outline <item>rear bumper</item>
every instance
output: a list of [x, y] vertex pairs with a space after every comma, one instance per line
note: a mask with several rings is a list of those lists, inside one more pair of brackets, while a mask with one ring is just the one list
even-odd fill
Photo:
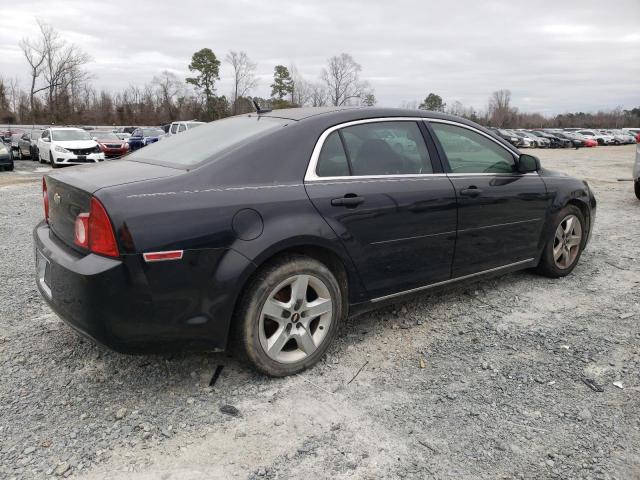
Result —
[[46, 283], [36, 264], [36, 282], [41, 295], [60, 318], [78, 332], [116, 351], [126, 353], [146, 353], [185, 350], [219, 350], [225, 348], [231, 317], [235, 303], [239, 278], [251, 263], [232, 249], [210, 249], [186, 252], [183, 261], [146, 264], [139, 255], [126, 255], [119, 259], [112, 259], [93, 254], [81, 255], [60, 242], [51, 232], [47, 224], [43, 221], [33, 230], [36, 258], [40, 254], [50, 263]]

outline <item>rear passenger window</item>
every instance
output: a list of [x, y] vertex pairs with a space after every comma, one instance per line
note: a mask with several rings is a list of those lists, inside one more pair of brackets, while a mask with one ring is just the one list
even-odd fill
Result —
[[184, 124], [180, 124], [178, 128], [178, 133], [183, 132], [186, 130], [186, 126]]
[[326, 139], [323, 145], [318, 161], [316, 173], [319, 177], [350, 176], [348, 162], [338, 131], [333, 131]]
[[354, 176], [413, 174], [424, 174], [433, 172], [431, 163], [427, 148], [418, 125], [414, 122], [405, 121], [375, 122], [356, 125], [341, 129]]

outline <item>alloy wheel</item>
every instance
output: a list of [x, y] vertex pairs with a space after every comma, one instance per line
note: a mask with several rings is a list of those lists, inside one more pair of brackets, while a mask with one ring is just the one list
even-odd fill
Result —
[[553, 256], [556, 266], [561, 269], [566, 269], [572, 266], [578, 256], [580, 249], [582, 237], [582, 226], [580, 221], [576, 215], [571, 214], [564, 218], [558, 226], [555, 233], [553, 249]]
[[320, 346], [328, 334], [330, 325], [333, 320], [333, 301], [328, 288], [323, 281], [314, 275], [300, 274], [288, 278], [275, 287], [270, 293], [261, 310], [259, 322], [259, 340], [264, 351], [271, 359], [281, 363], [292, 363], [300, 361], [313, 354]]

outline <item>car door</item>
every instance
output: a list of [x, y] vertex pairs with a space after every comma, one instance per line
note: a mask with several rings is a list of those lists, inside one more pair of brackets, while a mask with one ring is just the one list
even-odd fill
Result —
[[18, 147], [22, 155], [30, 155], [30, 148], [29, 150], [30, 142], [29, 135], [28, 133], [24, 133], [20, 138], [18, 143]]
[[470, 126], [442, 120], [430, 120], [429, 124], [437, 141], [444, 167], [455, 188], [458, 205], [458, 228], [452, 274], [454, 278], [530, 261], [536, 257], [547, 208], [550, 202], [545, 185], [537, 172], [522, 174], [517, 171], [517, 153], [483, 132]]
[[450, 279], [455, 241], [456, 219], [456, 199], [452, 184], [442, 172], [433, 144], [425, 142], [426, 129], [416, 118], [363, 120], [334, 127], [324, 132], [315, 148], [305, 179], [306, 190], [312, 202], [340, 239], [355, 263], [368, 292], [373, 299]]

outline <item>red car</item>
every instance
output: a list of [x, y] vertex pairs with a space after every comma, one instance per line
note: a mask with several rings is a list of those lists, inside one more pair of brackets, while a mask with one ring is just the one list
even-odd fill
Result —
[[586, 138], [586, 137], [582, 140], [586, 143], [584, 143], [584, 147], [597, 147], [598, 145], [598, 144], [597, 140], [590, 138]]
[[93, 131], [91, 133], [93, 138], [98, 144], [100, 148], [105, 155], [106, 158], [111, 158], [124, 156], [125, 154], [129, 153], [129, 145], [127, 141], [119, 138], [115, 133], [107, 131]]

